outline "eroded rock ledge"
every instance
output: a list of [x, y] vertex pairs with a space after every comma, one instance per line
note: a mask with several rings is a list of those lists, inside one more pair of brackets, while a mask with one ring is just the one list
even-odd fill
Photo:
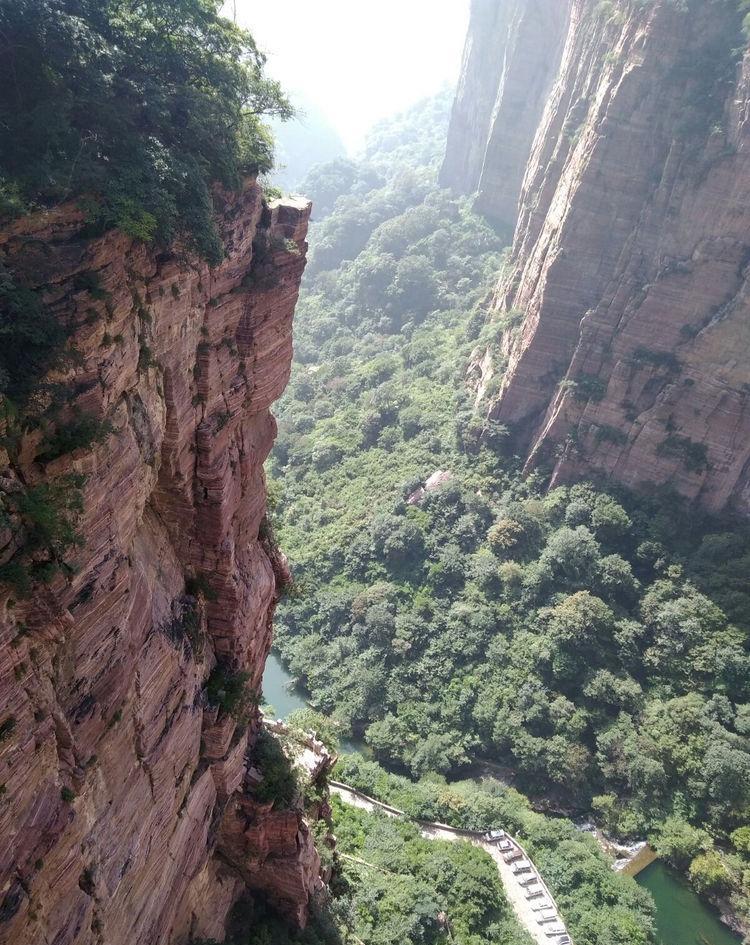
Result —
[[[284, 562], [263, 537], [266, 496], [262, 467], [277, 429], [268, 409], [288, 381], [292, 347], [292, 318], [305, 261], [309, 203], [290, 201], [264, 204], [259, 187], [250, 181], [241, 194], [218, 197], [227, 259], [215, 270], [188, 258], [152, 252], [116, 230], [96, 239], [83, 239], [81, 214], [72, 206], [24, 219], [0, 234], [0, 252], [10, 266], [24, 272], [62, 319], [72, 325], [80, 361], [65, 379], [73, 392], [68, 407], [111, 421], [114, 431], [102, 444], [43, 463], [38, 460], [38, 436], [28, 435], [15, 456], [0, 455], [5, 487], [27, 486], [74, 472], [84, 474], [83, 547], [74, 555], [76, 569], [20, 601], [5, 587], [0, 598], [0, 728], [0, 840], [0, 942], [28, 945], [149, 945], [185, 942], [190, 935], [223, 938], [225, 916], [244, 886], [242, 872], [214, 854], [224, 815], [240, 803], [258, 720], [257, 708], [243, 725], [208, 703], [203, 685], [217, 663], [227, 673], [246, 672], [248, 691], [258, 691], [271, 637], [271, 619]], [[277, 890], [287, 910], [302, 922], [317, 878], [316, 854], [298, 812], [284, 812], [284, 830], [278, 829], [273, 814], [259, 809], [255, 815], [266, 859], [273, 852], [275, 881], [264, 886], [272, 900]], [[4, 531], [0, 563], [11, 557], [16, 539]]]

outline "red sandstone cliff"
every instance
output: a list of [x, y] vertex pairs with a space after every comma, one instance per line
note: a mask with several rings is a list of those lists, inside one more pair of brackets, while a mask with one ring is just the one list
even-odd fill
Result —
[[[558, 0], [556, 25], [565, 22], [563, 51], [528, 149], [518, 143], [518, 129], [506, 124], [508, 146], [498, 166], [509, 181], [523, 180], [509, 272], [498, 286], [492, 315], [505, 330], [497, 350], [476, 357], [472, 379], [488, 395], [490, 415], [509, 426], [530, 464], [550, 465], [553, 483], [594, 471], [636, 487], [667, 482], [713, 511], [732, 506], [750, 513], [750, 272], [750, 61], [738, 62], [736, 50], [744, 44], [733, 0], [705, 0], [687, 5], [661, 0], [645, 4], [636, 0]], [[526, 64], [507, 58], [505, 40], [495, 42], [506, 67], [503, 83], [525, 75]], [[481, 181], [488, 181], [489, 136], [476, 125], [485, 153]], [[455, 164], [460, 138], [450, 141], [448, 159]], [[550, 43], [543, 24], [532, 43]], [[502, 139], [498, 110], [492, 134]], [[495, 10], [509, 10], [514, 4], [496, 0]], [[534, 102], [525, 111], [527, 119], [538, 114]]]
[[[203, 686], [217, 660], [227, 672], [247, 671], [250, 687], [258, 690], [271, 637], [270, 622], [284, 563], [263, 538], [266, 497], [262, 466], [274, 439], [276, 425], [268, 409], [285, 387], [290, 370], [293, 314], [305, 260], [309, 204], [289, 202], [264, 205], [259, 187], [251, 182], [240, 195], [221, 198], [220, 221], [228, 257], [218, 268], [150, 250], [116, 231], [94, 240], [83, 239], [80, 213], [69, 207], [21, 221], [0, 234], [0, 254], [40, 289], [61, 318], [76, 326], [74, 341], [81, 358], [66, 378], [75, 392], [69, 406], [111, 421], [114, 431], [102, 444], [43, 463], [35, 459], [39, 438], [27, 437], [15, 458], [0, 454], [3, 493], [73, 472], [86, 475], [81, 531], [86, 544], [73, 555], [75, 570], [19, 601], [4, 587], [0, 602], [0, 942], [32, 945], [156, 945], [185, 942], [190, 934], [222, 938], [226, 912], [246, 884], [264, 889], [281, 909], [302, 922], [320, 865], [299, 812], [258, 809], [244, 816], [246, 772], [258, 723], [256, 710], [247, 727], [208, 704]], [[241, 839], [232, 848], [235, 866], [217, 851], [217, 838], [228, 832]], [[2, 531], [0, 564], [15, 550], [12, 529]], [[185, 580], [203, 591], [190, 597]]]

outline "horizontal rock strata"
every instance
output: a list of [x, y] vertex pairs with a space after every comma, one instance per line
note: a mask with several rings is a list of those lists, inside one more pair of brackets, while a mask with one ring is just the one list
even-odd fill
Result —
[[[111, 422], [113, 432], [100, 444], [42, 463], [35, 434], [27, 436], [17, 453], [0, 455], [5, 491], [75, 473], [85, 476], [80, 533], [86, 542], [70, 557], [75, 569], [22, 599], [4, 587], [0, 599], [0, 940], [15, 945], [150, 945], [187, 942], [189, 936], [222, 938], [226, 914], [244, 886], [243, 873], [213, 854], [223, 818], [242, 799], [245, 773], [258, 723], [256, 709], [240, 724], [206, 701], [204, 682], [218, 663], [226, 673], [246, 672], [248, 692], [258, 692], [271, 637], [271, 617], [284, 564], [265, 535], [266, 492], [262, 468], [277, 429], [268, 409], [288, 381], [292, 347], [292, 318], [305, 261], [309, 203], [264, 203], [259, 186], [251, 181], [239, 195], [215, 195], [227, 259], [215, 269], [179, 253], [157, 253], [116, 230], [96, 239], [84, 239], [81, 214], [71, 206], [26, 218], [0, 233], [2, 260], [44, 293], [46, 303], [73, 330], [78, 359], [63, 378], [71, 393], [61, 423], [77, 410]], [[263, 886], [304, 920], [316, 873], [316, 855], [298, 812], [256, 812], [259, 830], [275, 837], [278, 816], [301, 841], [277, 844], [275, 872]], [[286, 870], [305, 876], [292, 888], [276, 880]], [[0, 563], [12, 556], [14, 540], [5, 533]]]

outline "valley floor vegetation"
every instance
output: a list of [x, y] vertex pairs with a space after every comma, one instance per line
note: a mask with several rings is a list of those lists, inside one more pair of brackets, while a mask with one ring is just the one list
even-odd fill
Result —
[[[281, 654], [319, 709], [364, 738], [381, 761], [418, 779], [434, 773], [456, 777], [478, 758], [505, 765], [519, 789], [571, 811], [594, 811], [599, 823], [621, 839], [649, 835], [660, 853], [687, 871], [699, 892], [730, 899], [738, 913], [750, 912], [750, 657], [748, 653], [750, 536], [745, 528], [703, 516], [666, 492], [635, 495], [589, 482], [545, 491], [543, 473], [523, 479], [504, 430], [473, 404], [464, 380], [473, 354], [494, 345], [519, 322], [516, 313], [486, 324], [483, 304], [502, 266], [505, 240], [473, 212], [469, 202], [439, 190], [435, 182], [447, 114], [446, 100], [439, 98], [376, 130], [361, 161], [337, 161], [313, 171], [307, 188], [319, 208], [311, 239], [312, 255], [297, 318], [297, 350], [292, 381], [280, 407], [280, 438], [269, 467], [280, 543], [291, 558], [297, 583], [278, 614], [276, 641]], [[419, 497], [418, 490], [435, 471], [450, 472], [442, 486]]]
[[373, 945], [390, 945], [395, 942], [432, 944], [452, 941], [469, 945], [491, 942], [500, 945], [531, 945], [531, 940], [518, 923], [508, 901], [495, 864], [487, 853], [469, 844], [423, 839], [416, 825], [355, 809], [334, 798], [334, 821], [341, 881], [349, 890], [354, 936]]
[[[480, 782], [465, 780], [448, 783], [440, 777], [430, 775], [415, 783], [408, 778], [391, 774], [376, 763], [357, 755], [346, 755], [339, 763], [335, 777], [366, 793], [403, 810], [412, 818], [440, 822], [456, 827], [482, 831], [501, 825], [522, 841], [553, 893], [574, 941], [582, 945], [643, 945], [653, 942], [652, 904], [649, 896], [630, 878], [617, 875], [593, 838], [577, 829], [567, 819], [546, 817], [531, 810], [528, 800], [516, 791], [490, 779]], [[488, 934], [487, 941], [505, 941]], [[511, 938], [512, 942], [525, 940], [523, 932], [520, 938]]]

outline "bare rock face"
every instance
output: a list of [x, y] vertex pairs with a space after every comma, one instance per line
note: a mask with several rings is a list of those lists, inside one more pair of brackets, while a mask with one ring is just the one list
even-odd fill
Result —
[[309, 898], [317, 885], [323, 885], [320, 876], [320, 863], [306, 823], [292, 810], [274, 810], [271, 803], [262, 804], [249, 797], [238, 796], [233, 802], [229, 814], [223, 821], [220, 842], [223, 855], [235, 868], [248, 888], [259, 890], [271, 896], [278, 910], [296, 925], [305, 925]]
[[[330, 771], [337, 760], [314, 735], [300, 736], [295, 733], [293, 746], [287, 746], [290, 765], [298, 770], [302, 783], [288, 809], [279, 809], [274, 803], [260, 800], [253, 796], [255, 787], [263, 773], [252, 767], [245, 774], [245, 790], [233, 796], [221, 821], [217, 848], [222, 858], [236, 869], [247, 888], [261, 892], [272, 899], [278, 911], [298, 927], [306, 924], [310, 895], [324, 896], [324, 879], [321, 873], [321, 862], [311, 836], [308, 824], [300, 814], [305, 810], [311, 820], [330, 820], [331, 811], [327, 800], [306, 800], [303, 785], [319, 783]], [[289, 736], [290, 730], [284, 722], [265, 719], [266, 730], [282, 737]], [[336, 842], [329, 833], [327, 840], [332, 845]]]
[[[61, 318], [73, 325], [79, 360], [64, 379], [73, 392], [69, 406], [111, 421], [114, 432], [103, 442], [42, 464], [32, 435], [12, 457], [0, 455], [4, 491], [74, 473], [84, 474], [83, 545], [74, 556], [75, 569], [20, 601], [4, 587], [0, 603], [0, 941], [22, 945], [150, 945], [187, 942], [189, 935], [222, 938], [226, 914], [245, 884], [240, 871], [213, 855], [222, 820], [241, 799], [258, 721], [256, 709], [245, 725], [208, 703], [203, 687], [217, 661], [227, 673], [247, 672], [249, 689], [258, 691], [271, 639], [271, 618], [285, 564], [264, 533], [266, 497], [262, 467], [276, 433], [269, 407], [288, 381], [292, 347], [292, 318], [305, 261], [309, 203], [264, 203], [258, 186], [250, 182], [240, 195], [219, 195], [219, 218], [228, 257], [217, 269], [179, 255], [157, 254], [116, 230], [96, 239], [83, 238], [81, 213], [70, 206], [22, 220], [0, 234], [0, 251], [13, 268], [22, 269]], [[280, 852], [294, 872], [303, 861], [306, 879], [294, 888], [296, 920], [303, 922], [315, 882], [315, 853], [298, 812], [282, 812], [301, 840]], [[276, 812], [256, 813], [272, 834]], [[201, 589], [187, 593], [186, 578]]]
[[428, 493], [437, 489], [449, 482], [453, 479], [453, 474], [447, 470], [436, 470], [427, 479], [424, 484], [419, 486], [407, 499], [407, 504], [412, 505], [419, 505]]
[[473, 381], [489, 400], [491, 417], [509, 426], [530, 465], [550, 466], [553, 484], [594, 471], [638, 488], [667, 483], [714, 511], [730, 506], [750, 514], [750, 305], [747, 267], [750, 254], [750, 60], [738, 61], [736, 50], [744, 44], [735, 3], [716, 0], [684, 5], [662, 0], [647, 4], [626, 0], [604, 4], [586, 0], [559, 0], [568, 13], [563, 52], [534, 140], [527, 154], [510, 270], [497, 289], [492, 315], [506, 327], [499, 353], [477, 352], [472, 362]]
[[452, 111], [446, 154], [440, 176], [440, 184], [467, 193], [477, 191], [476, 209], [502, 224], [513, 227], [518, 213], [518, 203], [528, 154], [559, 63], [568, 22], [569, 6], [565, 0], [472, 0], [470, 24], [464, 54], [460, 80]]

